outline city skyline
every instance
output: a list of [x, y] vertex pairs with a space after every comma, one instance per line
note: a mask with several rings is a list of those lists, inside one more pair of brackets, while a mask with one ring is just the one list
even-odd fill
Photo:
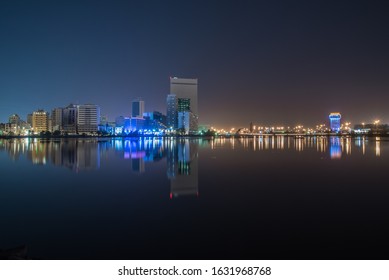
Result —
[[389, 100], [388, 90], [389, 58], [387, 51], [389, 44], [384, 28], [388, 25], [387, 8], [377, 3], [344, 2], [335, 4], [327, 1], [290, 3], [242, 2], [227, 1], [221, 6], [215, 2], [200, 2], [150, 1], [139, 3], [113, 1], [90, 3], [82, 1], [61, 3], [42, 1], [27, 3], [13, 1], [1, 4], [0, 14], [1, 22], [0, 35], [6, 39], [0, 47], [0, 102], [0, 122], [6, 121], [10, 115], [17, 113], [23, 118], [32, 111], [42, 108], [47, 111], [71, 103], [101, 105], [101, 115], [106, 115], [112, 120], [121, 115], [131, 115], [131, 101], [140, 96], [146, 101], [146, 111], [166, 112], [166, 95], [170, 94], [168, 79], [173, 76], [199, 78], [199, 123], [224, 127], [243, 126], [251, 122], [292, 125], [297, 124], [314, 125], [325, 120], [329, 112], [341, 112], [345, 119], [353, 123], [370, 122], [379, 118], [384, 124], [389, 122], [386, 104]]
[[[129, 110], [125, 115], [119, 115], [113, 118], [108, 118], [108, 116], [98, 113], [98, 119], [100, 120], [100, 124], [104, 122], [116, 122], [118, 118], [123, 118], [124, 116], [128, 118], [135, 117], [141, 118], [141, 115], [147, 115], [153, 112], [161, 113], [168, 118], [167, 124], [169, 124], [169, 102], [169, 98], [173, 97], [175, 98], [176, 94], [170, 93], [165, 101], [165, 110], [161, 112], [154, 110], [145, 111], [145, 101], [139, 97], [132, 100]], [[11, 119], [16, 116], [22, 121], [28, 121], [29, 116], [36, 111], [41, 111], [47, 113], [49, 117], [53, 120], [53, 126], [55, 123], [55, 119], [59, 116], [56, 116], [56, 110], [61, 109], [61, 110], [76, 106], [80, 106], [80, 104], [75, 104], [71, 103], [67, 106], [57, 107], [47, 110], [41, 108], [39, 109], [30, 111], [25, 118], [17, 112], [15, 112], [7, 117], [5, 121], [0, 120], [0, 124], [8, 123], [12, 123]], [[255, 124], [265, 126], [289, 126], [291, 127], [304, 125], [302, 126], [313, 128], [311, 127], [325, 125], [331, 126], [331, 120], [327, 118], [328, 119], [322, 119], [315, 122], [311, 120], [310, 125], [306, 125], [306, 122], [294, 122], [290, 120], [283, 123], [277, 123], [269, 121], [265, 122], [258, 120], [254, 121]], [[348, 125], [377, 124], [388, 124], [382, 118], [378, 119], [367, 119], [360, 122], [351, 122], [349, 121], [356, 118], [350, 117], [346, 117], [345, 123]], [[253, 125], [253, 120], [248, 123], [237, 125], [226, 125], [222, 128], [236, 127], [250, 129], [246, 128]], [[184, 81], [187, 80], [196, 80], [196, 87], [197, 85], [197, 79], [170, 77], [170, 81], [176, 79]], [[199, 124], [202, 128], [221, 127], [213, 124], [203, 124]], [[100, 107], [99, 104], [85, 104], [81, 106], [96, 106]], [[134, 110], [138, 112], [134, 117]], [[332, 114], [341, 114], [339, 113], [330, 113], [330, 118]], [[196, 97], [197, 99], [197, 92]]]
[[[169, 129], [169, 107], [171, 106], [169, 98], [173, 97], [176, 98], [175, 94], [167, 94], [166, 109], [163, 113], [155, 110], [145, 111], [145, 101], [139, 97], [132, 100], [131, 104], [130, 112], [123, 116], [121, 115], [114, 118], [109, 118], [105, 115], [100, 115], [100, 106], [97, 104], [73, 104], [71, 103], [67, 106], [58, 107], [47, 110], [40, 109], [34, 110], [28, 113], [25, 118], [16, 112], [8, 116], [6, 121], [0, 121], [0, 124], [12, 123], [11, 119], [18, 117], [18, 120], [29, 123], [28, 119], [36, 112], [41, 112], [47, 114], [47, 118], [51, 120], [54, 128], [56, 122], [56, 118], [58, 118], [56, 111], [59, 110], [66, 110], [72, 107], [95, 106], [99, 107], [99, 113], [95, 115], [98, 116], [96, 120], [101, 120], [94, 125], [100, 125], [107, 122], [118, 123], [118, 119], [124, 118], [150, 118], [150, 114], [156, 113], [161, 114], [166, 118], [167, 116], [167, 125]], [[226, 125], [222, 127], [216, 125], [206, 124], [200, 124], [202, 130], [219, 127], [219, 129], [226, 129], [227, 132], [230, 127], [235, 131], [242, 129], [248, 130], [252, 130], [252, 126], [263, 126], [263, 128], [267, 128], [275, 127], [284, 129], [284, 127], [290, 129], [303, 127], [311, 129], [318, 128], [318, 126], [325, 128], [326, 126], [334, 131], [332, 126], [331, 115], [341, 113], [330, 113], [329, 118], [320, 120], [316, 122], [308, 122], [312, 125], [306, 125], [307, 122], [292, 122], [277, 123], [256, 121], [240, 125]], [[355, 123], [350, 122], [350, 117], [344, 121], [346, 127], [351, 128], [354, 126], [375, 125], [387, 125], [387, 123], [381, 119], [368, 119]], [[339, 131], [339, 130], [343, 123], [339, 122], [335, 131]], [[174, 77], [174, 79], [185, 80], [189, 80], [186, 78], [180, 78]], [[134, 109], [137, 112], [134, 117]], [[137, 114], [141, 112], [143, 113], [141, 115]], [[172, 76], [169, 80], [173, 80]], [[190, 97], [187, 101], [190, 102]], [[61, 119], [63, 113], [61, 112]], [[94, 132], [97, 129], [93, 129]], [[196, 81], [197, 86], [197, 78]]]

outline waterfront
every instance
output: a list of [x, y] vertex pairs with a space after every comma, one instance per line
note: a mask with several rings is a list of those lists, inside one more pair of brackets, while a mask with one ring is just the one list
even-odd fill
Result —
[[182, 138], [56, 139], [0, 139], [0, 163], [1, 167], [0, 208], [2, 227], [0, 234], [0, 249], [14, 248], [23, 245], [27, 246], [27, 258], [40, 259], [274, 259], [374, 259], [386, 258], [388, 228], [387, 224], [389, 191], [386, 186], [389, 155], [389, 143], [386, 138], [366, 137], [300, 137], [268, 136], [270, 137], [197, 139]]

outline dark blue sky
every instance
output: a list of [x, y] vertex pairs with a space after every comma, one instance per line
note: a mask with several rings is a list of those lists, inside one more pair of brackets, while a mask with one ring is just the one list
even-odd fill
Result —
[[6, 122], [10, 114], [17, 113], [25, 119], [27, 113], [40, 108], [47, 110], [73, 103], [95, 103], [101, 106], [102, 114], [112, 119], [119, 115], [130, 115], [131, 101], [137, 97], [144, 97], [147, 111], [153, 110], [166, 111], [165, 100], [169, 90], [169, 76], [194, 77], [199, 79], [199, 105], [200, 123], [224, 126], [247, 126], [249, 122], [293, 125], [299, 123], [310, 125], [326, 121], [329, 111], [340, 111], [345, 119], [353, 122], [370, 121], [376, 118], [389, 123], [389, 35], [389, 11], [383, 2], [365, 1], [129, 1], [22, 1], [0, 1], [0, 122]]

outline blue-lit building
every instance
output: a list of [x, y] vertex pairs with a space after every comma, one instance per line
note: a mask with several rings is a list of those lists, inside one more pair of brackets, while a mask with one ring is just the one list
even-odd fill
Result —
[[335, 132], [339, 132], [341, 127], [341, 114], [339, 113], [330, 113], [329, 117], [330, 123], [330, 127], [331, 131]]
[[123, 116], [119, 116], [115, 118], [115, 123], [117, 127], [122, 126], [124, 126], [125, 122], [125, 117]]
[[127, 134], [133, 132], [139, 132], [144, 129], [145, 121], [145, 119], [141, 118], [131, 117], [133, 118], [125, 118], [125, 124], [124, 122], [123, 132]]
[[117, 135], [122, 133], [123, 127], [124, 126], [116, 126], [115, 122], [106, 122], [105, 124], [101, 124], [98, 126], [98, 130], [103, 133], [107, 133], [113, 135]]
[[167, 128], [166, 125], [166, 116], [161, 113], [157, 111], [153, 111], [155, 112], [147, 112], [143, 114], [143, 118], [145, 119], [144, 128], [144, 129], [153, 131], [163, 130]]

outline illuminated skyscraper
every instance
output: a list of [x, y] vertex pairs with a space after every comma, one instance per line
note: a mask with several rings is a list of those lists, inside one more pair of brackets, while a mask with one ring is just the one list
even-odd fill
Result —
[[178, 99], [183, 98], [189, 99], [190, 101], [190, 111], [194, 114], [198, 116], [198, 79], [187, 79], [174, 77], [172, 78], [171, 76], [170, 81], [170, 94], [174, 94], [176, 95]]
[[[197, 132], [198, 126], [198, 94], [197, 90], [198, 86], [198, 79], [186, 79], [174, 77], [175, 78], [170, 78], [170, 94], [167, 101], [168, 109], [168, 124], [169, 128], [171, 126], [177, 129], [184, 128], [187, 133], [193, 133]], [[184, 122], [179, 121], [179, 112], [187, 112], [181, 114], [181, 119], [184, 120], [185, 116], [188, 121]], [[174, 126], [170, 124], [173, 124], [173, 117], [174, 119]], [[185, 128], [184, 123], [188, 125]], [[174, 111], [174, 106], [176, 108]]]
[[335, 113], [330, 113], [329, 117], [330, 123], [330, 127], [331, 131], [335, 132], [339, 132], [340, 131], [341, 123], [341, 114], [337, 112]]
[[77, 106], [72, 104], [69, 105], [63, 109], [62, 116], [62, 128], [64, 132], [73, 134], [77, 132]]
[[185, 134], [196, 133], [198, 125], [198, 119], [196, 115], [189, 111], [179, 111], [178, 114], [178, 130], [179, 128], [181, 132]]
[[48, 113], [42, 110], [38, 110], [38, 111], [33, 112], [32, 117], [32, 128], [35, 134], [45, 131], [48, 131]]
[[167, 127], [170, 128], [176, 129], [177, 127], [178, 105], [177, 98], [175, 94], [169, 94], [167, 97]]
[[190, 101], [192, 101], [188, 98], [178, 98], [178, 112], [187, 112], [191, 111]]
[[100, 107], [97, 105], [90, 104], [87, 104], [83, 105], [78, 105], [77, 108], [78, 112], [77, 113], [77, 121], [78, 133], [96, 133], [98, 130], [98, 126], [100, 119]]

